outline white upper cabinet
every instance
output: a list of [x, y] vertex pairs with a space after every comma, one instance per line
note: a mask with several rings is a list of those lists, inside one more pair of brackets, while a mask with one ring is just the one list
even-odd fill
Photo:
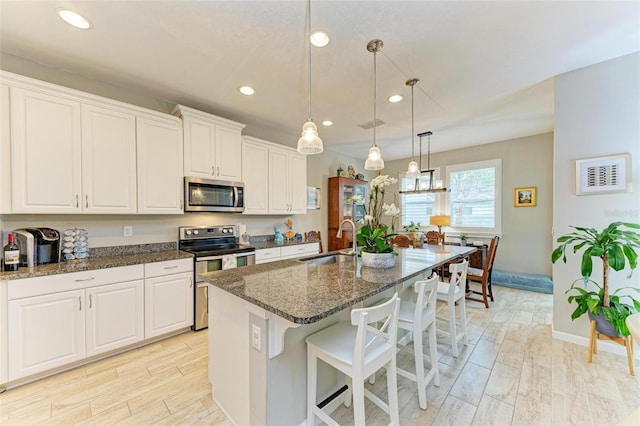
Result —
[[243, 144], [243, 175], [245, 187], [245, 207], [244, 214], [271, 214], [276, 215], [299, 214], [306, 214], [306, 155], [298, 154], [296, 150], [252, 137], [244, 137]]
[[269, 155], [269, 210], [271, 214], [306, 214], [306, 156], [292, 149], [280, 148], [270, 148]]
[[184, 176], [238, 182], [242, 182], [241, 132], [245, 125], [228, 120], [181, 105], [177, 105], [174, 109], [173, 114], [181, 117], [183, 121], [184, 141]]
[[183, 151], [181, 121], [173, 116], [6, 72], [0, 71], [1, 84], [2, 120], [0, 159], [2, 183], [0, 187], [0, 213], [87, 213], [94, 214], [182, 213]]
[[267, 145], [259, 141], [247, 137], [243, 140], [242, 147], [242, 161], [244, 189], [244, 199], [245, 205], [244, 214], [269, 214], [268, 196], [269, 188], [268, 171], [269, 167], [269, 149]]
[[79, 102], [48, 94], [20, 88], [12, 87], [10, 92], [11, 102], [11, 148], [12, 178], [12, 212], [17, 213], [78, 213], [82, 211], [81, 198], [81, 106]]
[[82, 105], [82, 183], [83, 195], [82, 200], [84, 213], [104, 213], [108, 214], [129, 213], [137, 213], [136, 198], [136, 120], [133, 114], [91, 105]]
[[182, 128], [180, 120], [174, 117], [168, 116], [164, 119], [137, 118], [137, 154], [138, 176], [138, 213], [145, 214], [178, 214], [183, 213], [183, 149]]

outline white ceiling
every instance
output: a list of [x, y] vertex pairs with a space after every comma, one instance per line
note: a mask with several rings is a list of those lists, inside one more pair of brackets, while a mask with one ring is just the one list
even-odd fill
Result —
[[[368, 40], [380, 38], [385, 44], [378, 57], [378, 86], [377, 117], [386, 123], [377, 128], [377, 141], [386, 160], [411, 157], [411, 101], [407, 78], [421, 79], [415, 90], [415, 133], [432, 130], [431, 151], [440, 151], [553, 131], [553, 76], [640, 50], [640, 2], [580, 1], [344, 1], [312, 0], [312, 30], [323, 29], [332, 37], [328, 47], [312, 49], [312, 116], [317, 123], [329, 118], [335, 125], [318, 128], [326, 148], [364, 159], [374, 134], [357, 126], [373, 120], [373, 54], [365, 50]], [[123, 88], [138, 91], [167, 102], [180, 103], [247, 124], [245, 133], [294, 147], [307, 116], [307, 87], [306, 0], [278, 1], [126, 1], [14, 1], [0, 0], [0, 48], [4, 57], [17, 57]], [[57, 17], [55, 8], [63, 6], [79, 12], [92, 20], [94, 28], [85, 32], [71, 27]], [[247, 84], [257, 89], [252, 98], [238, 94], [237, 87]], [[405, 100], [394, 105], [385, 100], [392, 94], [403, 93]]]

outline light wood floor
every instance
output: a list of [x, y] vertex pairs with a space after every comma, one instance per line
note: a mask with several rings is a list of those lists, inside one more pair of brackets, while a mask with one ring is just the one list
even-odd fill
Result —
[[[439, 342], [441, 384], [439, 388], [429, 385], [427, 390], [428, 410], [419, 409], [415, 385], [402, 377], [398, 378], [402, 425], [446, 424], [547, 425], [620, 425], [640, 404], [640, 379], [629, 376], [625, 357], [602, 352], [595, 356], [593, 364], [586, 364], [586, 347], [552, 340], [550, 328], [552, 297], [548, 295], [495, 287], [496, 300], [488, 310], [476, 302], [468, 302], [469, 343], [457, 360], [450, 355], [451, 348], [444, 342]], [[210, 397], [211, 389], [207, 377], [207, 332], [188, 333], [36, 382], [12, 389], [0, 395], [0, 422], [3, 426], [20, 425], [124, 424], [135, 425], [176, 424], [181, 425], [225, 425], [230, 424]], [[387, 424], [388, 417], [372, 404], [367, 404], [367, 424]], [[341, 406], [332, 414], [340, 423], [353, 424], [351, 410]], [[380, 374], [371, 388], [386, 399], [384, 374]], [[403, 354], [398, 357], [399, 364], [410, 365], [412, 360]]]

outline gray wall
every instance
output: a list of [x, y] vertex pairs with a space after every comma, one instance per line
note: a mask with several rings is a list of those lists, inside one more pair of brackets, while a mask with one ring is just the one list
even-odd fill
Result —
[[[636, 53], [558, 76], [556, 80], [555, 93], [554, 203], [553, 223], [556, 236], [571, 232], [570, 225], [596, 228], [600, 230], [615, 221], [640, 223], [640, 54]], [[575, 196], [574, 160], [615, 154], [632, 153], [632, 192], [627, 193]], [[575, 306], [567, 304], [565, 292], [572, 282], [580, 276], [579, 256], [570, 256], [566, 265], [560, 262], [553, 265], [554, 297], [553, 322], [554, 332], [583, 336], [588, 336], [588, 321], [585, 315], [572, 323], [570, 315]], [[631, 280], [626, 280], [628, 270], [610, 273], [611, 291], [619, 287], [632, 285], [640, 289], [640, 271], [636, 271]], [[594, 279], [601, 284], [602, 268], [600, 262], [594, 262]]]
[[[538, 135], [431, 154], [430, 167], [440, 167], [441, 176], [444, 180], [445, 168], [451, 165], [502, 158], [502, 235], [496, 257], [494, 268], [511, 272], [551, 275], [551, 266], [550, 261], [553, 178], [553, 133]], [[513, 188], [537, 186], [537, 207], [514, 207], [513, 198]], [[406, 171], [409, 159], [387, 162], [383, 172], [397, 178], [398, 173]], [[422, 164], [426, 168], [427, 158], [423, 155]], [[474, 236], [470, 234], [471, 239], [483, 239]], [[432, 139], [437, 137], [436, 130]]]

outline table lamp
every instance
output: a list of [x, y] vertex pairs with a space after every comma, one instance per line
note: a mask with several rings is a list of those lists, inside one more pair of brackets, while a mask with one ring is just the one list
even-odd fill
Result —
[[445, 226], [449, 226], [450, 224], [450, 216], [446, 215], [439, 215], [437, 216], [433, 215], [431, 216], [430, 217], [430, 225], [434, 225], [438, 227], [438, 231], [441, 235], [441, 244], [444, 244], [444, 234], [442, 231], [442, 227]]

